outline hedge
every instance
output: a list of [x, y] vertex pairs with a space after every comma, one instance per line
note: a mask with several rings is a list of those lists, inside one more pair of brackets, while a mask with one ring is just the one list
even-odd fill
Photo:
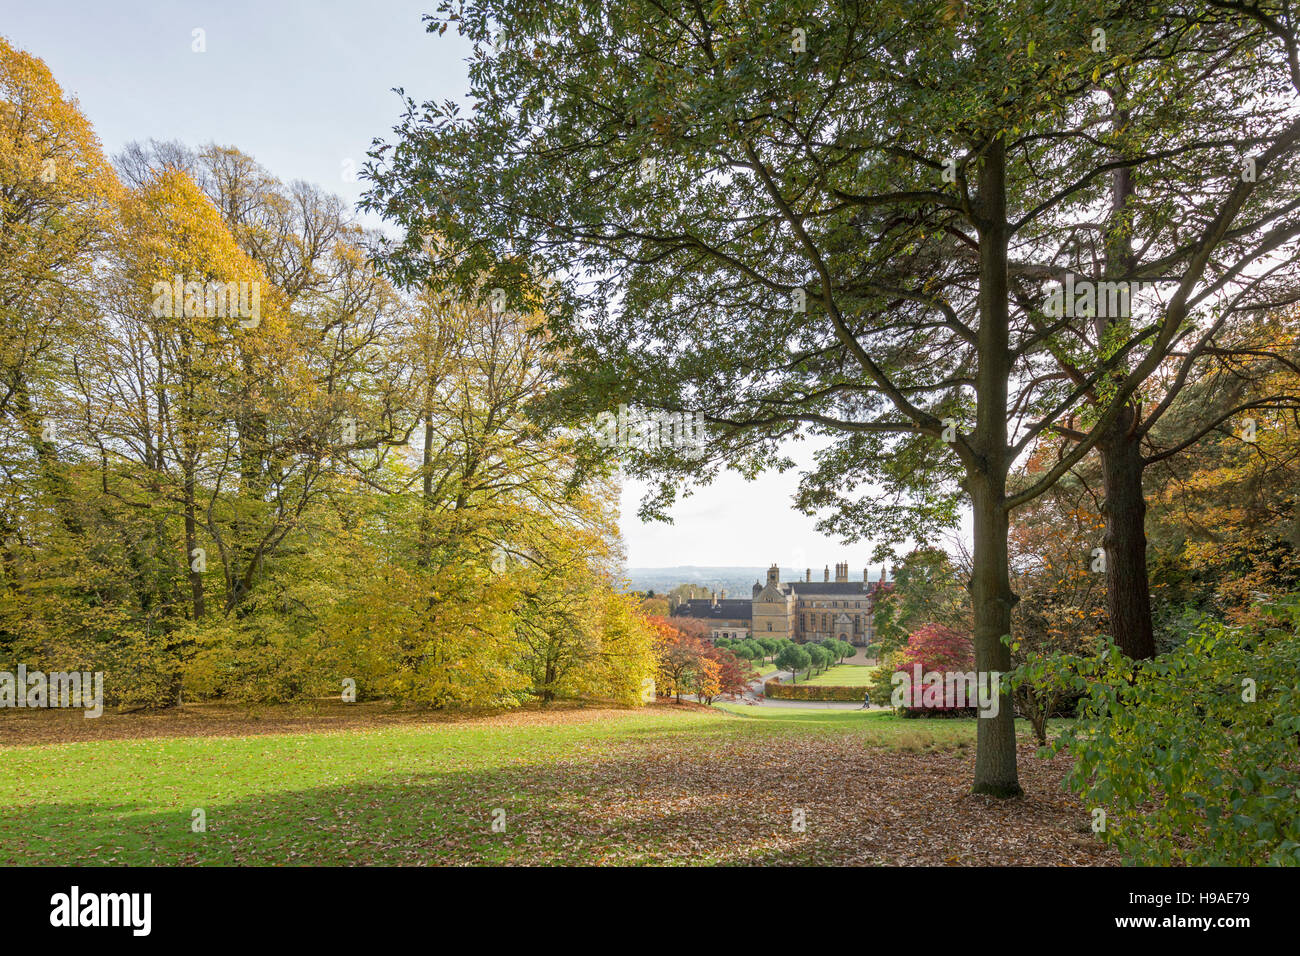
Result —
[[770, 680], [764, 683], [764, 693], [767, 698], [787, 700], [848, 701], [861, 702], [868, 688], [862, 686], [849, 686], [794, 684], [785, 684], [775, 680]]

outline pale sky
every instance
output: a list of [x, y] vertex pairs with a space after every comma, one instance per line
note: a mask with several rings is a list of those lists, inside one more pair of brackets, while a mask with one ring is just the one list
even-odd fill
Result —
[[[133, 140], [179, 140], [193, 146], [210, 142], [239, 147], [284, 180], [309, 180], [355, 203], [364, 185], [348, 176], [362, 165], [373, 137], [387, 138], [403, 107], [391, 88], [402, 87], [418, 101], [464, 96], [466, 44], [451, 31], [439, 38], [424, 32], [420, 15], [436, 10], [437, 1], [306, 2], [289, 0], [151, 3], [138, 0], [67, 0], [45, 4], [5, 0], [0, 32], [14, 45], [44, 60], [65, 92], [76, 96], [110, 157]], [[813, 521], [790, 507], [798, 475], [792, 471], [748, 482], [730, 473], [675, 507], [675, 525], [643, 525], [634, 514], [642, 489], [632, 483], [624, 488], [622, 524], [629, 566], [718, 565], [816, 567], [847, 559], [853, 569], [867, 564], [869, 545], [843, 547], [816, 532]], [[206, 51], [194, 52], [198, 29]]]

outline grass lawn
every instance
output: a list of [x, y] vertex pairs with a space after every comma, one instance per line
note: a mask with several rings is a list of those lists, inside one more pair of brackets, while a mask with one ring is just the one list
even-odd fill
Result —
[[[1059, 790], [1063, 761], [1037, 761], [1023, 732], [1022, 778], [1035, 801], [1005, 845], [973, 836], [1006, 816], [1006, 804], [968, 795], [974, 720], [906, 720], [878, 713], [719, 706], [711, 709], [660, 705], [641, 710], [587, 709], [536, 710], [464, 720], [428, 719], [291, 733], [229, 719], [202, 736], [152, 730], [147, 717], [107, 717], [93, 733], [110, 739], [0, 747], [0, 864], [211, 864], [694, 863], [1110, 862], [1095, 841], [1074, 839], [1087, 814]], [[794, 806], [814, 822], [794, 833], [790, 822]], [[190, 831], [194, 809], [206, 812], [207, 832]], [[505, 832], [492, 831], [494, 810], [504, 810]]]
[[800, 679], [799, 683], [806, 683], [816, 685], [858, 686], [864, 686], [870, 683], [871, 675], [875, 668], [870, 666], [850, 664], [831, 665], [827, 670], [816, 675], [809, 679]]

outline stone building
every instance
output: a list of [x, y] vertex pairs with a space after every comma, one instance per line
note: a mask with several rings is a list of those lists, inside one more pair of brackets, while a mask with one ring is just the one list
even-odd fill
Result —
[[711, 623], [713, 637], [787, 637], [801, 643], [835, 638], [860, 647], [869, 644], [874, 640], [873, 612], [876, 598], [882, 589], [893, 588], [882, 567], [879, 580], [870, 581], [869, 569], [863, 569], [862, 581], [849, 581], [849, 564], [838, 563], [833, 582], [829, 566], [824, 569], [822, 582], [813, 582], [811, 569], [807, 569], [803, 581], [780, 582], [780, 570], [774, 563], [768, 570], [766, 584], [755, 582], [751, 600], [727, 600], [725, 591], [708, 599], [682, 601], [672, 612], [674, 616], [693, 617]]
[[719, 592], [712, 592], [710, 598], [685, 600], [679, 603], [672, 612], [672, 616], [691, 617], [707, 622], [711, 627], [711, 637], [714, 641], [720, 638], [744, 639], [750, 636], [753, 603], [748, 599], [727, 599], [725, 589]]

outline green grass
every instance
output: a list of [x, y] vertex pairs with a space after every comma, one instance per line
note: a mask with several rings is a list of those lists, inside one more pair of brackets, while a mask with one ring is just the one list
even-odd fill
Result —
[[[522, 819], [560, 840], [554, 828], [545, 831], [546, 813], [579, 818], [591, 788], [619, 789], [668, 749], [712, 753], [728, 746], [797, 736], [855, 735], [867, 744], [913, 751], [974, 746], [974, 720], [904, 720], [889, 714], [721, 705], [712, 711], [628, 711], [568, 723], [432, 723], [359, 730], [236, 737], [172, 737], [0, 748], [0, 864], [283, 864], [527, 862], [534, 848]], [[608, 848], [588, 844], [565, 848], [565, 862], [599, 862]], [[499, 806], [518, 824], [503, 834], [490, 831], [490, 815]], [[208, 832], [191, 833], [192, 810], [205, 810]]]
[[848, 686], [865, 686], [871, 682], [871, 675], [875, 668], [863, 665], [843, 664], [833, 666], [809, 679], [802, 679], [798, 682], [817, 685]]

